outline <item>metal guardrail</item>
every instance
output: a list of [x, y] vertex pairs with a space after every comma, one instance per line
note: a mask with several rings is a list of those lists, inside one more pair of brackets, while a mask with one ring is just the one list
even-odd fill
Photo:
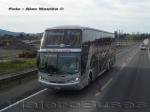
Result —
[[0, 81], [3, 80], [8, 79], [14, 77], [20, 77], [22, 75], [27, 75], [29, 73], [37, 71], [37, 69], [35, 67], [34, 69], [30, 69], [30, 70], [23, 71], [16, 73], [8, 74], [0, 76]]
[[31, 78], [32, 77], [36, 77], [37, 75], [37, 71], [39, 71], [35, 68], [36, 69], [33, 69], [25, 71], [19, 73], [6, 75], [5, 77], [1, 77], [0, 80], [0, 89], [7, 87], [9, 84], [11, 87], [11, 83], [17, 81], [15, 82], [21, 83], [23, 79], [30, 77]]

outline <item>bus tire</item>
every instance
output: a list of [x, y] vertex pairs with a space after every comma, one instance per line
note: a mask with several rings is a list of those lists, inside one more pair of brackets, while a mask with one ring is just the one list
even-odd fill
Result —
[[88, 83], [89, 85], [92, 81], [92, 72], [90, 72], [89, 75], [88, 79]]
[[106, 70], [107, 68], [107, 71], [109, 71], [111, 67], [111, 65], [109, 61], [107, 64]]

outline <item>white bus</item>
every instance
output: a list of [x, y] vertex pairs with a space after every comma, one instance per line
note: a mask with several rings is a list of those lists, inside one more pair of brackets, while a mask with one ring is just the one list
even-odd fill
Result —
[[112, 33], [95, 29], [86, 27], [76, 26], [57, 26], [59, 27], [55, 27], [47, 29], [46, 29], [44, 33], [41, 41], [41, 45], [40, 49], [38, 53], [37, 61], [37, 65], [39, 72], [39, 82], [44, 85], [51, 88], [58, 89], [81, 89], [88, 85], [99, 76], [107, 70], [109, 70], [111, 67], [115, 62], [116, 53], [114, 33]]

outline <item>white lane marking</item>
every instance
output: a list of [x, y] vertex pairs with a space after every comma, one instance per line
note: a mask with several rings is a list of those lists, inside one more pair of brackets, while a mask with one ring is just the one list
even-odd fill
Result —
[[100, 92], [98, 92], [94, 95], [97, 96], [101, 95], [100, 94]]
[[138, 46], [136, 45], [134, 46], [124, 50], [124, 48], [122, 52], [122, 50], [115, 55], [117, 56], [123, 54], [124, 54], [129, 51], [132, 50]]
[[139, 50], [136, 50], [126, 58], [121, 66], [119, 70], [120, 70], [120, 71], [128, 65], [132, 59], [136, 54], [138, 51]]
[[26, 100], [39, 94], [47, 90], [47, 88], [46, 88], [42, 90], [41, 90], [36, 93], [34, 93], [34, 94], [27, 97], [23, 99], [12, 104], [0, 110], [0, 112], [2, 112], [20, 103]]
[[111, 80], [110, 78], [108, 82], [107, 80], [107, 82], [102, 88], [103, 91], [112, 81], [113, 79], [112, 77]]
[[127, 64], [128, 63], [123, 63], [119, 70], [121, 71]]
[[[102, 92], [113, 80], [113, 78], [112, 78], [108, 80], [106, 84], [102, 87]], [[100, 92], [98, 92], [94, 95], [96, 96], [100, 95]]]
[[[129, 52], [125, 50], [126, 51], [122, 51], [116, 54], [116, 56], [123, 54], [126, 52]], [[129, 48], [129, 50], [130, 50], [130, 49]]]

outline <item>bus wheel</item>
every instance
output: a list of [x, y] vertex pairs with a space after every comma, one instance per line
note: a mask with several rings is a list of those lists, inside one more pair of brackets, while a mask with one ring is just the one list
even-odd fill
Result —
[[89, 85], [92, 81], [92, 73], [90, 72], [88, 79], [88, 83]]
[[107, 65], [107, 70], [110, 70], [110, 62], [108, 62]]

